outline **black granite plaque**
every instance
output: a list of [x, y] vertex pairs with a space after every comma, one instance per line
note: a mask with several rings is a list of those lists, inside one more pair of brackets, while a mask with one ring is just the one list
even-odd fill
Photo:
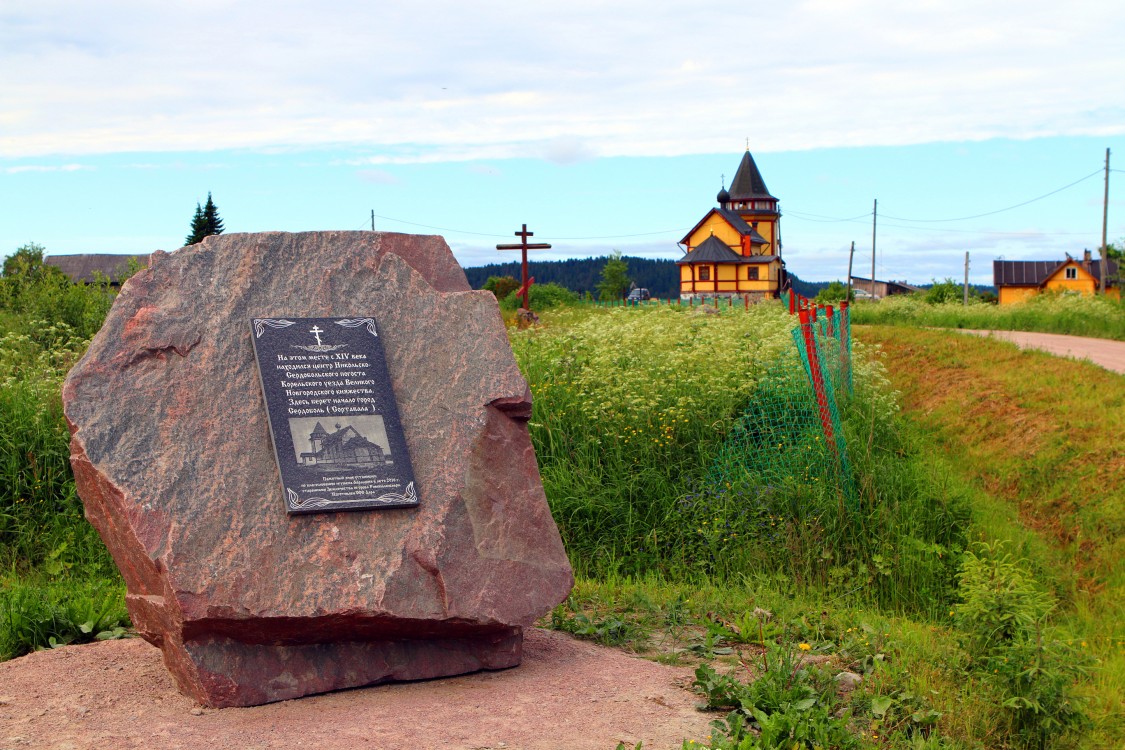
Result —
[[376, 323], [372, 317], [251, 319], [251, 333], [285, 500], [289, 514], [416, 506], [418, 501], [411, 464]]

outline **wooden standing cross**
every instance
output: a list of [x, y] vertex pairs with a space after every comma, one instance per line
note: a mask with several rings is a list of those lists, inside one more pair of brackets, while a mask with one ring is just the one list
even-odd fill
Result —
[[517, 292], [517, 297], [522, 299], [522, 307], [530, 311], [529, 298], [529, 290], [535, 279], [528, 276], [527, 250], [550, 249], [552, 245], [545, 243], [528, 243], [527, 238], [535, 235], [528, 231], [525, 223], [521, 230], [513, 233], [521, 238], [521, 242], [514, 244], [500, 244], [496, 245], [497, 250], [521, 250], [522, 254], [521, 275], [521, 286]]

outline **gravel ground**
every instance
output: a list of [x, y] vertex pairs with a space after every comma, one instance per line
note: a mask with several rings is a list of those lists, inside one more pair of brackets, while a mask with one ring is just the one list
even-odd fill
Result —
[[959, 332], [991, 337], [1011, 342], [1023, 349], [1039, 349], [1055, 355], [1085, 359], [1114, 372], [1125, 374], [1125, 342], [1104, 339], [1054, 334], [1016, 331], [996, 331], [957, 329], [951, 329]]
[[612, 750], [620, 740], [631, 748], [641, 740], [645, 749], [680, 748], [682, 739], [706, 740], [708, 723], [716, 716], [694, 710], [697, 698], [688, 691], [692, 670], [665, 666], [576, 640], [558, 632], [530, 629], [526, 633], [523, 665], [507, 671], [478, 673], [455, 678], [363, 688], [251, 708], [205, 709], [178, 693], [157, 649], [136, 638], [40, 652], [0, 664], [0, 750], [39, 748], [62, 750], [157, 748], [170, 750], [204, 748], [208, 750], [287, 748], [365, 749], [436, 748], [556, 750]]

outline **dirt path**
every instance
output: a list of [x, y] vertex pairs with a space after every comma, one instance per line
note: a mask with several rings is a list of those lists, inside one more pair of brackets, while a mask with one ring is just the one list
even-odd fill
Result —
[[0, 664], [0, 750], [43, 748], [58, 750], [161, 748], [165, 750], [237, 748], [241, 750], [277, 748], [375, 749], [422, 748], [561, 750], [612, 750], [620, 740], [632, 748], [639, 740], [648, 748], [680, 748], [683, 739], [705, 740], [713, 715], [694, 710], [696, 699], [684, 686], [691, 682], [691, 669], [664, 666], [570, 638], [562, 633], [532, 629], [525, 640], [524, 665], [511, 670], [479, 673], [455, 678], [363, 688], [251, 708], [204, 709], [178, 693], [162, 664], [159, 651], [140, 640], [123, 640], [45, 651]]
[[949, 329], [964, 333], [991, 337], [1009, 341], [1024, 349], [1039, 349], [1055, 355], [1085, 359], [1114, 372], [1125, 374], [1125, 342], [1104, 339], [1034, 332]]

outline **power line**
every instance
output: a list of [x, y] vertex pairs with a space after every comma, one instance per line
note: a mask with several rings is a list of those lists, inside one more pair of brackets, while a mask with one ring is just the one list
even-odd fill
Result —
[[1052, 236], [1087, 236], [1090, 232], [1059, 232], [1055, 231], [1043, 232], [1033, 230], [1023, 231], [1007, 231], [985, 230], [962, 229], [943, 227], [913, 226], [880, 221], [880, 228], [887, 227], [901, 230], [925, 232], [958, 233], [980, 235], [1013, 236], [1033, 236], [1041, 234], [1048, 234]]
[[398, 223], [446, 232], [494, 238], [506, 238], [510, 235], [504, 234], [502, 235], [498, 234], [484, 233], [423, 224], [399, 219], [391, 217], [374, 214], [375, 217], [381, 219]]
[[886, 215], [886, 218], [902, 221], [928, 223], [951, 222], [961, 221], [985, 217], [1001, 213], [1033, 203], [1077, 185], [1095, 176], [1103, 173], [1103, 169], [1099, 169], [1075, 181], [1057, 189], [1032, 199], [1010, 206], [992, 211], [974, 215], [961, 217], [938, 219], [913, 219]]
[[787, 215], [794, 216], [802, 220], [824, 223], [855, 222], [859, 220], [865, 220], [872, 215], [870, 211], [863, 214], [847, 218], [837, 218], [814, 214], [807, 214], [786, 208], [785, 213]]
[[[1073, 187], [1105, 172], [1100, 168], [1082, 178], [1037, 197], [1004, 208], [969, 216], [935, 219], [918, 219], [893, 216], [884, 214], [883, 218], [902, 222], [925, 223], [941, 223], [963, 221], [995, 215], [1034, 203]], [[834, 217], [788, 209], [784, 213], [799, 220], [820, 223], [864, 223], [873, 214], [869, 211], [852, 217]], [[424, 224], [372, 213], [373, 217], [397, 223], [449, 233], [494, 238], [507, 238], [509, 234], [496, 234]], [[682, 228], [647, 232], [597, 236], [577, 236], [569, 237], [551, 236], [544, 239], [570, 241], [606, 240], [665, 235], [683, 232]], [[993, 235], [1031, 235], [1033, 232], [1013, 232], [924, 227], [887, 223], [887, 227], [918, 231], [935, 231]], [[1052, 236], [1080, 236], [1088, 233], [1082, 232], [1051, 232]], [[1111, 169], [1112, 172], [1125, 172], [1125, 170]], [[359, 230], [367, 226], [366, 220]]]

